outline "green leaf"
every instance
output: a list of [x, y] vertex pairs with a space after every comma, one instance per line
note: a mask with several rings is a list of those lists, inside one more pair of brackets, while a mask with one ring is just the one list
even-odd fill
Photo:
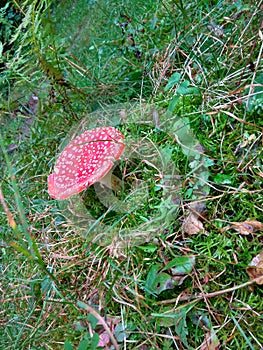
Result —
[[200, 90], [196, 87], [194, 86], [190, 86], [188, 89], [188, 94], [195, 95], [201, 95], [201, 94]]
[[64, 344], [64, 349], [67, 350], [74, 350], [74, 348], [71, 344], [70, 341], [66, 341]]
[[159, 273], [160, 268], [161, 264], [157, 264], [152, 266], [147, 276], [145, 284], [146, 291], [154, 295], [156, 294], [158, 295], [162, 292], [169, 289], [173, 289], [175, 285], [176, 282], [172, 279], [170, 275], [166, 273]]
[[165, 266], [165, 270], [168, 269], [172, 269], [173, 273], [173, 275], [184, 275], [189, 274], [191, 273], [195, 263], [195, 257], [193, 256], [178, 256], [171, 261]]
[[114, 335], [118, 343], [123, 343], [124, 339], [125, 339], [129, 338], [131, 331], [135, 329], [132, 323], [125, 324], [119, 323], [116, 327], [114, 331]]
[[200, 164], [200, 161], [196, 160], [195, 160], [191, 162], [190, 161], [189, 166], [192, 170], [193, 169], [197, 168]]
[[165, 327], [170, 327], [173, 325], [177, 334], [182, 342], [184, 344], [185, 348], [189, 348], [187, 339], [188, 333], [188, 328], [186, 322], [186, 317], [188, 312], [193, 308], [194, 304], [190, 304], [192, 305], [187, 305], [176, 310], [172, 313], [152, 314], [153, 317], [157, 317], [161, 318], [162, 325]]
[[139, 249], [145, 252], [152, 253], [156, 251], [157, 249], [157, 247], [156, 246], [152, 244], [149, 244], [145, 246], [138, 246], [138, 250]]
[[81, 332], [87, 329], [86, 323], [85, 325], [83, 322], [84, 321], [78, 321], [74, 322], [74, 326], [73, 324], [74, 329], [80, 332]]
[[188, 347], [187, 334], [188, 336], [188, 330], [186, 322], [186, 316], [188, 311], [186, 307], [185, 309], [184, 309], [180, 312], [176, 315], [176, 313], [174, 318], [175, 324], [175, 330], [180, 339], [185, 346]]
[[165, 86], [164, 91], [166, 91], [173, 87], [174, 85], [178, 84], [181, 78], [181, 74], [177, 72], [173, 74], [168, 81], [167, 85]]
[[179, 98], [179, 97], [177, 94], [170, 103], [168, 107], [168, 112], [173, 112], [178, 102]]
[[90, 340], [88, 339], [85, 339], [81, 340], [81, 341], [78, 347], [78, 350], [90, 350]]
[[171, 161], [172, 155], [174, 149], [175, 148], [168, 145], [165, 146], [160, 148], [159, 147], [159, 151], [161, 156], [162, 162], [165, 168], [166, 168]]
[[77, 306], [83, 309], [87, 310], [87, 304], [79, 300], [77, 302]]
[[203, 157], [203, 161], [202, 159], [203, 163], [203, 164], [205, 167], [209, 167], [213, 165], [214, 165], [214, 160], [207, 157]]
[[214, 182], [218, 184], [231, 184], [231, 177], [230, 175], [222, 174], [217, 174], [214, 178]]
[[98, 345], [100, 339], [98, 334], [96, 333], [94, 333], [94, 334], [91, 341], [90, 350], [95, 350], [97, 349], [97, 345]]
[[180, 95], [186, 95], [190, 93], [189, 90], [188, 85], [189, 87], [190, 83], [188, 80], [184, 80], [181, 85], [179, 85], [176, 91], [177, 94]]
[[94, 315], [90, 314], [88, 316], [88, 321], [90, 322], [92, 329], [96, 329], [95, 328], [98, 322], [98, 320]]
[[190, 127], [190, 123], [188, 118], [178, 118], [173, 125], [173, 130], [178, 138], [182, 145], [182, 152], [188, 157], [200, 158], [200, 152], [195, 148], [198, 144], [193, 132]]
[[22, 253], [26, 258], [30, 260], [34, 260], [34, 256], [31, 255], [29, 251], [22, 246], [13, 241], [9, 242], [9, 245], [13, 247], [17, 251]]

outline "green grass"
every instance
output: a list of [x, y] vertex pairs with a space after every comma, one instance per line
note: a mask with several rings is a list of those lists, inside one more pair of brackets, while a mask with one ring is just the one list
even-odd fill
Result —
[[[261, 1], [251, 5], [251, 1], [193, 1], [189, 3], [168, 1], [68, 1], [14, 1], [0, 11], [2, 53], [0, 64], [1, 82], [1, 146], [0, 183], [5, 201], [16, 223], [8, 226], [6, 213], [1, 205], [0, 227], [1, 271], [1, 308], [0, 347], [6, 349], [96, 349], [100, 335], [114, 336], [120, 349], [201, 349], [206, 335], [213, 334], [214, 349], [219, 342], [224, 349], [259, 349], [263, 347], [262, 326], [262, 287], [254, 283], [250, 284], [246, 269], [252, 259], [262, 251], [262, 231], [247, 236], [226, 228], [232, 222], [242, 222], [249, 219], [263, 221], [262, 173], [263, 91]], [[99, 192], [98, 185], [90, 187], [83, 194], [62, 202], [51, 199], [47, 192], [47, 179], [61, 150], [73, 136], [88, 128], [101, 125], [115, 125], [125, 136], [126, 147], [124, 155], [112, 172], [122, 180], [122, 187], [115, 192]], [[182, 229], [191, 207], [201, 215], [204, 231], [191, 235]]]

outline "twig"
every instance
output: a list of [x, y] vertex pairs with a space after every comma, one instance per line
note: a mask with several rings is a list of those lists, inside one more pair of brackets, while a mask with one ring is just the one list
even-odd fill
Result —
[[217, 291], [205, 294], [206, 293], [199, 294], [192, 296], [183, 294], [179, 297], [178, 301], [178, 297], [173, 299], [165, 300], [158, 302], [156, 302], [156, 305], [167, 304], [169, 304], [182, 301], [188, 301], [191, 303], [193, 303], [199, 300], [204, 300], [202, 299], [211, 298], [220, 295], [232, 292], [239, 289], [249, 286], [256, 282], [261, 280], [263, 276], [261, 276], [240, 285], [234, 286], [230, 288]]
[[116, 350], [119, 350], [119, 346], [113, 334], [105, 321], [103, 317], [101, 317], [99, 313], [96, 312], [93, 308], [86, 304], [82, 303], [82, 305], [81, 307], [83, 308], [94, 316], [97, 320], [101, 322], [101, 324], [104, 328], [105, 330], [108, 334], [111, 340], [113, 345], [114, 345]]

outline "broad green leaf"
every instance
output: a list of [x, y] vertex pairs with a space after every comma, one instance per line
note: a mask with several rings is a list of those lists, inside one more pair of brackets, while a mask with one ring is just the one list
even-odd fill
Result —
[[189, 94], [189, 90], [188, 85], [189, 87], [190, 83], [188, 80], [184, 80], [181, 85], [179, 85], [176, 91], [177, 94], [180, 95], [184, 95]]
[[176, 283], [169, 274], [165, 273], [159, 272], [161, 264], [157, 264], [152, 266], [147, 276], [145, 284], [146, 291], [152, 294], [156, 294], [158, 295], [162, 292], [169, 289], [173, 289]]
[[188, 94], [193, 95], [201, 95], [201, 94], [200, 90], [196, 87], [195, 86], [191, 86], [189, 87], [188, 88]]
[[213, 179], [215, 183], [220, 184], [231, 184], [231, 177], [230, 175], [222, 174], [218, 174], [213, 178], [215, 179]]
[[195, 160], [191, 162], [190, 161], [189, 166], [192, 170], [193, 169], [197, 168], [200, 164], [201, 163], [197, 160]]
[[89, 350], [96, 350], [100, 339], [98, 334], [96, 333], [95, 332], [92, 338], [91, 343]]
[[195, 263], [195, 257], [193, 256], [178, 256], [171, 261], [165, 266], [165, 270], [168, 269], [172, 269], [173, 275], [184, 275], [189, 274], [191, 273]]
[[78, 350], [90, 350], [90, 340], [88, 339], [84, 339], [82, 340], [81, 340], [80, 344], [79, 342]]
[[64, 349], [67, 350], [74, 350], [74, 348], [71, 344], [70, 341], [66, 341], [64, 344]]
[[130, 322], [131, 323], [125, 324], [119, 323], [116, 327], [114, 331], [114, 335], [118, 343], [122, 343], [124, 341], [125, 337], [126, 339], [129, 338], [131, 331], [135, 329], [134, 325]]
[[171, 114], [174, 110], [178, 102], [179, 98], [178, 94], [177, 96], [176, 94], [173, 99], [170, 103], [168, 107], [168, 112], [171, 112]]
[[190, 127], [190, 123], [188, 118], [178, 118], [173, 125], [173, 131], [174, 131], [182, 146], [182, 152], [188, 157], [192, 157], [196, 158], [200, 157], [200, 153], [197, 149], [196, 151], [196, 146], [198, 145], [197, 141]]
[[204, 342], [201, 345], [201, 346], [200, 350], [216, 350], [220, 348], [220, 343], [216, 334], [216, 333], [213, 328], [211, 330], [206, 333]]
[[159, 150], [164, 167], [168, 167], [167, 166], [171, 160], [172, 154], [174, 149], [175, 148], [168, 145], [165, 146], [160, 148], [159, 149]]
[[172, 75], [168, 81], [167, 85], [165, 86], [164, 91], [166, 91], [173, 87], [174, 85], [178, 84], [181, 78], [181, 74], [177, 72], [173, 74]]
[[98, 322], [98, 320], [94, 315], [90, 314], [88, 316], [88, 321], [90, 322], [92, 329], [96, 329], [95, 328]]

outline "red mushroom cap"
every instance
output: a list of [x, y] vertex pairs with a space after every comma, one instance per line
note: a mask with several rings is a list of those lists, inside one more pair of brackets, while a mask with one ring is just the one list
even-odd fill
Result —
[[112, 167], [115, 160], [119, 159], [124, 150], [123, 136], [120, 131], [113, 127], [100, 127], [92, 130], [88, 130], [74, 139], [65, 148], [60, 155], [54, 167], [54, 172], [48, 178], [48, 192], [51, 197], [60, 200], [65, 199], [73, 195], [82, 191], [87, 187], [98, 181], [105, 176]]

